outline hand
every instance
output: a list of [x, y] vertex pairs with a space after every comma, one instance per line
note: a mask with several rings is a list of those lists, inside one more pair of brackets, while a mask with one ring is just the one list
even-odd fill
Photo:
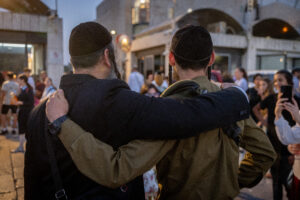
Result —
[[21, 101], [17, 101], [16, 104], [18, 106], [23, 105], [23, 102]]
[[275, 109], [274, 114], [275, 112], [276, 120], [278, 120], [282, 115], [282, 111], [283, 111], [285, 107], [284, 106], [284, 102], [288, 100], [287, 98], [279, 98], [282, 96], [280, 95], [279, 94]]
[[300, 144], [290, 144], [289, 146], [288, 144], [288, 149], [291, 154], [296, 155], [300, 155]]
[[221, 86], [222, 89], [226, 89], [231, 87], [238, 86], [234, 83], [222, 83]]
[[284, 105], [284, 110], [285, 108], [288, 112], [289, 111], [293, 118], [296, 123], [300, 124], [300, 119], [299, 108], [297, 102], [296, 103], [295, 99], [293, 99], [293, 104], [289, 103], [290, 102], [285, 102]]
[[64, 94], [63, 90], [57, 90], [48, 100], [48, 101], [46, 105], [46, 114], [48, 119], [51, 123], [57, 119], [67, 114], [69, 110], [69, 105], [64, 95]]

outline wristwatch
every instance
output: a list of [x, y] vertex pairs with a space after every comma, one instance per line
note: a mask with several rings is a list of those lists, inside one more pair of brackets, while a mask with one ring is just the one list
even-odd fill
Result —
[[63, 122], [67, 119], [67, 116], [65, 115], [57, 119], [51, 123], [49, 123], [48, 128], [48, 129], [50, 133], [50, 134], [54, 135], [58, 135], [61, 129], [61, 126]]

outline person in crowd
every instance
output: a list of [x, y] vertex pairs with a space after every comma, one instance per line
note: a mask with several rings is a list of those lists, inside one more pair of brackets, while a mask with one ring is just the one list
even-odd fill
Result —
[[166, 89], [168, 88], [168, 84], [166, 80], [164, 80], [164, 78], [160, 72], [157, 72], [154, 77], [154, 80], [152, 82], [153, 85], [157, 88], [160, 93], [161, 93]]
[[294, 90], [296, 96], [300, 97], [300, 90], [299, 86], [300, 74], [300, 68], [294, 68], [292, 71], [293, 76]]
[[[70, 112], [68, 116], [77, 123], [103, 141], [107, 142], [112, 148], [117, 148], [135, 139], [167, 139], [188, 137], [204, 131], [227, 125], [249, 117], [249, 106], [246, 95], [238, 88], [232, 87], [213, 94], [206, 94], [197, 96], [193, 99], [177, 100], [165, 98], [150, 98], [144, 95], [131, 91], [126, 83], [119, 79], [120, 75], [115, 62], [112, 36], [108, 30], [100, 24], [95, 22], [88, 22], [77, 25], [71, 32], [69, 43], [69, 49], [71, 60], [75, 74], [63, 76], [60, 85], [70, 103]], [[88, 197], [96, 199], [106, 198], [133, 199], [141, 199], [145, 197], [142, 176], [137, 176], [134, 180], [119, 188], [113, 190], [99, 184], [81, 173], [75, 165], [66, 149], [55, 135], [59, 133], [60, 126], [67, 118], [61, 115], [56, 122], [49, 118], [50, 124], [49, 126], [45, 113], [46, 102], [42, 102], [34, 109], [29, 120], [26, 147], [24, 176], [25, 200], [43, 199], [44, 200], [53, 199], [57, 190], [52, 180], [60, 177], [63, 183], [63, 188], [69, 199], [84, 199]], [[46, 142], [50, 142], [54, 145], [54, 155], [50, 161], [47, 151], [53, 152], [47, 148]], [[48, 163], [57, 162], [58, 172]], [[50, 170], [57, 172], [55, 176], [51, 177]], [[56, 112], [56, 116], [61, 114]], [[237, 103], [232, 104], [233, 100]]]
[[41, 100], [43, 100], [47, 98], [55, 92], [56, 90], [55, 86], [54, 86], [51, 78], [47, 77], [44, 82], [45, 87]]
[[18, 119], [19, 139], [19, 145], [16, 149], [11, 152], [16, 153], [20, 152], [24, 153], [25, 133], [27, 133], [27, 123], [29, 116], [30, 113], [34, 106], [34, 97], [33, 90], [31, 86], [28, 82], [28, 77], [24, 74], [22, 74], [18, 76], [18, 81], [20, 88], [20, 93], [17, 97], [18, 101], [17, 102], [18, 107], [19, 105]]
[[[159, 199], [208, 199], [232, 199], [239, 194], [240, 188], [254, 186], [260, 181], [265, 173], [275, 160], [276, 155], [270, 142], [264, 132], [256, 126], [253, 120], [249, 119], [238, 123], [241, 131], [241, 144], [226, 135], [227, 129], [218, 128], [210, 131], [205, 131], [194, 137], [180, 140], [156, 141], [135, 140], [116, 149], [100, 141], [68, 119], [59, 136], [72, 157], [79, 170], [92, 179], [103, 185], [110, 187], [118, 187], [130, 181], [158, 163], [157, 167], [159, 179], [162, 185], [162, 191]], [[208, 31], [200, 26], [187, 26], [177, 31], [173, 37], [169, 57], [169, 62], [182, 80], [170, 86], [161, 96], [182, 100], [188, 98], [192, 98], [202, 93], [220, 91], [219, 87], [209, 81], [207, 74], [207, 68], [213, 64], [215, 56], [213, 49], [212, 40]], [[52, 115], [58, 112], [65, 111], [62, 115], [67, 114], [68, 102], [63, 98], [62, 91], [58, 99], [55, 94], [47, 104], [47, 116], [51, 121], [55, 120]], [[238, 143], [249, 152], [239, 168], [239, 150]], [[164, 134], [164, 130], [159, 130], [160, 134]]]
[[[226, 83], [234, 83], [233, 76], [232, 78], [231, 74], [227, 73], [223, 73], [222, 76], [223, 82]], [[251, 100], [250, 98], [249, 100]]]
[[235, 79], [235, 84], [236, 84], [240, 87], [245, 91], [247, 91], [248, 87], [248, 78], [247, 73], [244, 68], [236, 68], [236, 69], [234, 73], [235, 77], [236, 81]]
[[0, 74], [0, 87], [2, 87], [2, 85], [4, 82], [5, 81], [4, 76], [1, 71]]
[[260, 100], [263, 100], [269, 96], [274, 94], [274, 90], [272, 81], [270, 79], [266, 78], [262, 78], [259, 82], [259, 84], [258, 95], [260, 96]]
[[131, 90], [136, 92], [139, 93], [141, 92], [141, 89], [144, 83], [144, 76], [140, 73], [136, 67], [135, 66], [132, 70], [132, 71], [129, 77], [129, 81], [128, 84]]
[[8, 72], [7, 74], [8, 80], [3, 83], [2, 88], [1, 100], [2, 104], [1, 119], [1, 128], [2, 126], [1, 134], [5, 134], [9, 132], [7, 128], [9, 124], [7, 117], [8, 112], [11, 110], [12, 115], [13, 119], [12, 130], [12, 134], [16, 134], [17, 128], [17, 104], [16, 106], [17, 99], [16, 95], [17, 96], [19, 92], [19, 88], [18, 84], [14, 81], [14, 73], [12, 72]]
[[152, 81], [154, 80], [153, 75], [153, 74], [154, 73], [151, 72], [147, 73], [147, 79], [146, 79], [144, 84], [141, 89], [141, 93], [140, 91], [141, 94], [146, 94], [150, 86], [151, 84], [152, 86]]
[[261, 100], [261, 98], [258, 93], [259, 88], [260, 86], [260, 82], [262, 79], [262, 75], [258, 73], [256, 74], [255, 74], [253, 78], [254, 86], [253, 88], [250, 88], [246, 91], [249, 97], [250, 103], [250, 108], [251, 116], [257, 124], [258, 120], [252, 110], [254, 106], [258, 104]]
[[[271, 173], [273, 181], [273, 196], [274, 200], [282, 199], [282, 187], [284, 186], [287, 192], [287, 196], [290, 196], [290, 191], [286, 181], [290, 172], [292, 167], [290, 163], [291, 155], [288, 151], [287, 146], [282, 144], [279, 140], [276, 133], [275, 128], [274, 119], [275, 121], [275, 110], [277, 99], [277, 94], [271, 94], [254, 107], [253, 110], [259, 120], [263, 125], [267, 127], [267, 134], [273, 146], [276, 151], [278, 156], [277, 160], [271, 169]], [[291, 73], [286, 70], [279, 70], [274, 76], [274, 86], [277, 91], [280, 91], [281, 86], [293, 85], [293, 77]], [[296, 124], [292, 117], [287, 111], [283, 111], [283, 117], [292, 125]], [[268, 118], [264, 120], [264, 118], [260, 111], [262, 109], [268, 109]], [[299, 99], [295, 96], [297, 102], [299, 105]]]
[[159, 97], [161, 93], [159, 91], [152, 83], [148, 88], [148, 90], [146, 94], [144, 95], [151, 97]]
[[24, 68], [23, 73], [27, 76], [28, 80], [28, 82], [31, 86], [33, 90], [34, 94], [35, 92], [35, 82], [32, 76], [31, 75], [31, 69], [27, 68]]
[[[284, 98], [281, 98], [282, 94], [280, 94], [278, 100], [276, 104], [275, 113], [275, 120], [276, 132], [279, 139], [281, 143], [285, 145], [289, 145], [289, 151], [296, 156], [293, 165], [293, 173], [294, 175], [292, 184], [292, 188], [290, 196], [290, 199], [297, 200], [295, 199], [300, 199], [300, 143], [300, 119], [299, 108], [297, 103], [295, 99], [293, 99], [293, 103], [288, 102], [288, 99]], [[286, 109], [292, 116], [297, 125], [291, 127], [288, 122], [283, 118], [282, 113]]]
[[39, 76], [39, 78], [36, 82], [35, 84], [36, 86], [35, 96], [37, 99], [41, 99], [45, 88], [45, 84], [44, 83], [47, 77], [48, 77], [46, 71], [42, 71]]

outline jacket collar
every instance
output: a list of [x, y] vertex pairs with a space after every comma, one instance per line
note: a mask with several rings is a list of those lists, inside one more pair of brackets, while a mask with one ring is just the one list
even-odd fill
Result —
[[186, 91], [190, 91], [190, 92], [194, 91], [194, 92], [198, 93], [199, 88], [203, 88], [206, 89], [206, 88], [210, 83], [208, 77], [204, 76], [199, 76], [189, 80], [185, 80], [177, 81], [177, 82], [173, 84], [163, 92], [161, 96], [164, 97], [180, 93]]
[[96, 78], [90, 75], [86, 74], [72, 74], [68, 75], [64, 75], [61, 79], [60, 86], [60, 88], [71, 87], [69, 86], [79, 85], [84, 83], [88, 81], [95, 80]]

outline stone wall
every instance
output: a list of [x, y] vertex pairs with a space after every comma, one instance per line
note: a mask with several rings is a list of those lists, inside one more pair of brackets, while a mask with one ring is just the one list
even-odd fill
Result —
[[0, 12], [0, 30], [12, 31], [25, 32], [38, 32], [47, 34], [46, 57], [46, 67], [48, 74], [53, 80], [55, 86], [59, 86], [60, 77], [61, 77], [64, 71], [63, 58], [63, 48], [62, 19], [58, 18], [53, 18], [51, 19], [45, 16], [25, 14], [21, 14], [6, 12]]

